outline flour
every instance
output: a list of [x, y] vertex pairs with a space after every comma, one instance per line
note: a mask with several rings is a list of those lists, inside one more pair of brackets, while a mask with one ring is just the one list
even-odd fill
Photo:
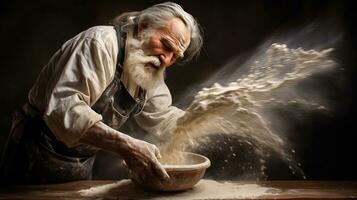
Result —
[[280, 192], [278, 189], [268, 187], [264, 187], [257, 184], [251, 183], [245, 183], [223, 182], [219, 182], [212, 180], [205, 180], [197, 187], [203, 191], [211, 191], [206, 193], [203, 192], [196, 196], [196, 198], [205, 199], [225, 199], [248, 198], [255, 198], [270, 195], [275, 195]]
[[[277, 153], [286, 161], [292, 162], [292, 158], [290, 152], [286, 152], [285, 143], [279, 136], [272, 131], [269, 125], [270, 122], [268, 117], [263, 115], [264, 109], [272, 104], [297, 104], [306, 105], [320, 109], [325, 109], [320, 104], [308, 101], [302, 98], [284, 99], [284, 92], [290, 92], [293, 88], [294, 83], [302, 80], [314, 73], [323, 71], [336, 65], [336, 63], [328, 58], [328, 56], [332, 49], [327, 49], [322, 51], [310, 50], [307, 51], [301, 48], [294, 49], [290, 49], [284, 44], [272, 44], [259, 59], [254, 62], [249, 68], [248, 72], [235, 81], [232, 82], [225, 86], [215, 83], [211, 88], [204, 88], [195, 96], [191, 105], [186, 109], [186, 113], [178, 120], [176, 129], [173, 133], [169, 141], [160, 147], [163, 157], [160, 161], [164, 163], [178, 164], [184, 160], [183, 155], [179, 153], [190, 147], [194, 147], [197, 143], [199, 137], [220, 133], [221, 134], [233, 134], [237, 135], [248, 144], [255, 148], [255, 153], [264, 158], [269, 156], [266, 150], [271, 150]], [[263, 159], [261, 170], [265, 169]], [[294, 170], [298, 166], [289, 166]]]
[[159, 200], [163, 199], [167, 200], [184, 199], [241, 199], [254, 198], [266, 196], [272, 197], [280, 193], [279, 189], [269, 187], [265, 187], [255, 183], [233, 182], [220, 182], [212, 180], [203, 179], [192, 189], [179, 193], [158, 193], [143, 189], [138, 187], [129, 180], [124, 180], [109, 184], [102, 185], [78, 191], [81, 196], [88, 197], [93, 197], [107, 199], [121, 198], [126, 199], [144, 199]]
[[124, 180], [126, 179], [112, 183], [98, 186], [89, 188], [90, 189], [85, 189], [78, 191], [81, 196], [87, 196], [89, 197], [94, 196], [98, 196], [109, 193], [112, 190], [116, 188], [121, 187], [125, 185], [129, 184], [132, 182], [129, 180]]

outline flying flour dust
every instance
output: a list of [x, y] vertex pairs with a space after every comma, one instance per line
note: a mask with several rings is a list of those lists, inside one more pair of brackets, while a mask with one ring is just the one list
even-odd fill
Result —
[[[327, 49], [322, 51], [310, 50], [307, 51], [301, 48], [293, 49], [288, 48], [285, 44], [275, 44], [270, 46], [261, 57], [250, 66], [248, 72], [226, 86], [222, 86], [216, 83], [210, 88], [203, 88], [194, 98], [193, 102], [187, 109], [185, 115], [178, 120], [177, 127], [170, 138], [169, 141], [160, 147], [163, 157], [161, 160], [163, 163], [178, 164], [185, 158], [179, 152], [185, 151], [186, 148], [197, 145], [198, 138], [212, 134], [235, 134], [254, 147], [257, 154], [263, 158], [268, 157], [267, 150], [271, 150], [278, 154], [286, 161], [292, 162], [291, 154], [286, 152], [283, 140], [270, 129], [268, 117], [263, 115], [263, 111], [269, 104], [276, 103], [286, 103], [286, 99], [283, 98], [282, 91], [289, 91], [293, 84], [304, 79], [314, 73], [321, 72], [336, 66], [336, 63], [328, 58], [329, 54], [333, 49]], [[302, 99], [297, 98], [288, 100], [297, 104], [307, 104], [314, 107], [322, 107], [318, 104]], [[293, 171], [297, 170], [298, 166], [290, 166]], [[263, 165], [265, 159], [260, 159]]]

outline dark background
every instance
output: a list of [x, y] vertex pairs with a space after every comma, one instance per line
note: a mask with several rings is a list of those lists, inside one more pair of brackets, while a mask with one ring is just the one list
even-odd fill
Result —
[[[197, 18], [204, 31], [204, 46], [200, 58], [188, 64], [170, 68], [167, 73], [167, 83], [172, 92], [174, 104], [183, 107], [192, 99], [193, 93], [187, 91], [197, 91], [208, 78], [213, 75], [227, 62], [238, 55], [244, 60], [258, 47], [275, 34], [298, 31], [310, 23], [317, 24], [317, 38], [325, 38], [330, 29], [342, 35], [339, 40], [331, 43], [336, 49], [334, 57], [343, 69], [336, 73], [320, 77], [320, 84], [335, 111], [331, 114], [308, 113], [303, 117], [291, 114], [291, 109], [276, 110], [284, 116], [289, 116], [286, 120], [290, 125], [286, 136], [296, 151], [296, 157], [300, 160], [307, 179], [312, 180], [357, 180], [356, 149], [356, 95], [355, 91], [356, 81], [356, 9], [351, 1], [264, 0], [258, 1], [211, 1], [176, 1], [187, 11]], [[9, 130], [12, 112], [26, 101], [27, 94], [41, 69], [47, 62], [52, 54], [66, 41], [78, 33], [92, 26], [105, 24], [117, 14], [127, 11], [140, 10], [162, 1], [124, 1], [116, 0], [94, 1], [89, 0], [37, 1], [14, 0], [10, 1], [1, 1], [0, 12], [0, 42], [1, 46], [0, 75], [1, 106], [0, 125], [0, 146], [3, 146]], [[244, 148], [236, 151], [242, 154], [241, 159], [224, 163], [222, 155], [210, 149], [206, 151], [212, 162], [212, 166], [207, 173], [209, 177], [225, 179], [238, 179], [245, 174], [235, 168], [239, 165], [250, 160], [249, 154], [244, 154]], [[299, 177], [292, 175], [284, 164], [277, 160], [273, 160], [268, 163], [268, 179], [299, 179]], [[108, 160], [109, 155], [101, 153], [95, 168], [95, 178], [117, 178], [121, 175], [112, 175], [113, 168]], [[334, 40], [333, 36], [321, 41], [310, 38], [314, 44], [321, 42], [323, 46], [329, 46], [329, 40]], [[319, 23], [324, 24], [323, 30], [318, 30]], [[217, 136], [217, 142], [227, 139]]]

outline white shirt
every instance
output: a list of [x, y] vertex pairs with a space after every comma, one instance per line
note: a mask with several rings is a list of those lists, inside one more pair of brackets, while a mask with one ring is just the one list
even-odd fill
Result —
[[[70, 147], [77, 145], [80, 138], [89, 128], [97, 122], [102, 120], [102, 116], [91, 109], [91, 108], [114, 78], [115, 73], [118, 48], [115, 28], [111, 26], [95, 26], [79, 34], [65, 43], [53, 56], [48, 63], [42, 70], [36, 82], [29, 93], [29, 102], [37, 108], [43, 114], [42, 118], [50, 129], [58, 139]], [[170, 92], [166, 85], [164, 84], [153, 90], [147, 91], [147, 101], [142, 112], [135, 117], [138, 124], [147, 132], [158, 135], [169, 133], [175, 128], [176, 120], [184, 114], [183, 111], [171, 105], [172, 101]]]

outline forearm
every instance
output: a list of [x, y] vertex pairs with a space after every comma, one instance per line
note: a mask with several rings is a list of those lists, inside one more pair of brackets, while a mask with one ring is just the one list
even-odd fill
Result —
[[163, 179], [168, 179], [169, 177], [165, 170], [161, 165], [157, 159], [157, 157], [161, 157], [159, 150], [156, 146], [151, 144], [144, 141], [138, 140], [120, 132], [113, 129], [106, 125], [102, 122], [98, 122], [90, 128], [87, 131], [84, 135], [80, 140], [80, 142], [92, 145], [100, 148], [104, 150], [113, 152], [119, 155], [123, 158], [130, 169], [142, 176], [145, 174], [149, 180], [154, 180], [158, 178]]
[[100, 121], [95, 124], [89, 128], [82, 138], [80, 140], [81, 143], [84, 143], [92, 145], [102, 149], [108, 151], [118, 154], [122, 157], [124, 153], [130, 149], [130, 142], [133, 138], [110, 127]]

